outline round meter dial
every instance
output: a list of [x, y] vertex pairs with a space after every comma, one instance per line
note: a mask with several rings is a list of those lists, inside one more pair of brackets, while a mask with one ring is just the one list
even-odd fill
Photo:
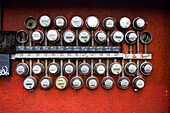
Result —
[[17, 42], [21, 43], [22, 44], [26, 43], [28, 40], [28, 35], [26, 31], [22, 30], [21, 30], [17, 32], [16, 38]]
[[143, 78], [138, 76], [139, 77], [135, 77], [132, 81], [132, 86], [137, 89], [141, 89], [145, 86], [145, 82]]
[[42, 27], [49, 27], [51, 24], [51, 20], [49, 16], [45, 15], [40, 17], [39, 22]]
[[130, 76], [134, 76], [135, 72], [136, 74], [137, 68], [137, 67], [135, 63], [131, 62], [130, 62], [126, 64], [125, 67], [125, 73]]
[[29, 70], [29, 68], [27, 64], [25, 63], [19, 63], [16, 68], [16, 71], [18, 75], [22, 76], [26, 76], [28, 74]]
[[56, 80], [56, 87], [59, 89], [64, 89], [68, 86], [68, 82], [67, 78], [63, 76], [59, 76]]
[[101, 83], [103, 87], [103, 88], [107, 89], [111, 89], [114, 85], [114, 81], [112, 77], [106, 76], [108, 77], [105, 77], [103, 78]]
[[79, 89], [83, 87], [83, 79], [80, 77], [76, 76], [72, 78], [70, 82], [71, 87], [74, 89]]
[[40, 80], [40, 84], [43, 89], [48, 89], [52, 87], [53, 83], [52, 79], [50, 77], [46, 76], [42, 77]]
[[130, 44], [134, 44], [136, 42], [137, 38], [137, 33], [136, 35], [135, 31], [128, 31], [125, 35], [125, 39], [126, 43]]
[[70, 62], [69, 62], [65, 64], [63, 68], [64, 73], [67, 75], [73, 75], [75, 73], [76, 69], [74, 64]]
[[131, 23], [130, 19], [126, 17], [123, 17], [119, 19], [118, 23], [118, 27], [121, 29], [128, 29], [130, 27]]
[[82, 18], [78, 16], [74, 16], [71, 20], [70, 24], [73, 29], [81, 29], [83, 26], [83, 19]]
[[150, 75], [150, 73], [151, 73], [153, 68], [152, 64], [146, 61], [142, 63], [140, 67], [140, 72], [144, 75]]
[[60, 36], [59, 32], [56, 30], [49, 30], [47, 33], [47, 37], [48, 41], [53, 42], [57, 42], [59, 40]]
[[42, 43], [42, 42], [44, 39], [44, 35], [42, 31], [38, 30], [37, 30], [33, 32], [32, 35], [32, 39], [34, 43]]
[[99, 82], [97, 78], [93, 76], [89, 77], [86, 81], [86, 86], [90, 89], [94, 89], [98, 88], [99, 84]]
[[94, 71], [96, 74], [101, 76], [105, 74], [106, 70], [106, 67], [104, 63], [97, 63], [96, 65], [95, 63], [94, 70]]
[[95, 35], [95, 39], [97, 43], [102, 44], [106, 43], [106, 39], [107, 37], [105, 32], [100, 30], [101, 31], [98, 31]]
[[117, 62], [113, 62], [110, 66], [110, 70], [112, 74], [117, 75], [121, 73], [122, 72], [122, 68], [121, 64]]
[[33, 17], [31, 16], [27, 18], [26, 19], [24, 23], [26, 28], [30, 30], [35, 29], [37, 26], [37, 20]]
[[26, 89], [31, 90], [29, 89], [33, 89], [37, 86], [37, 82], [36, 78], [32, 77], [34, 76], [30, 76], [28, 77], [24, 80], [23, 85]]
[[90, 37], [91, 37], [89, 32], [86, 30], [84, 30], [80, 32], [79, 35], [79, 41], [82, 43], [88, 43], [90, 41]]
[[86, 24], [87, 28], [91, 29], [92, 30], [97, 29], [97, 28], [99, 25], [99, 21], [97, 17], [93, 16], [89, 16], [86, 20]]
[[34, 74], [39, 76], [40, 75], [44, 72], [44, 67], [42, 63], [35, 63], [33, 66], [33, 72]]
[[145, 31], [141, 33], [140, 37], [140, 41], [144, 44], [149, 44], [151, 42], [152, 38], [152, 36], [150, 32], [146, 31]]
[[146, 24], [145, 20], [142, 18], [138, 17], [133, 20], [133, 25], [134, 29], [139, 30], [145, 29], [144, 28]]
[[103, 21], [103, 23], [102, 24], [104, 29], [110, 31], [114, 29], [116, 24], [116, 19], [114, 19], [111, 17], [106, 17]]
[[69, 30], [68, 30], [64, 32], [63, 37], [64, 41], [67, 43], [73, 43], [75, 40], [75, 33], [73, 31]]
[[91, 70], [91, 68], [89, 64], [87, 63], [81, 63], [79, 66], [79, 73], [84, 76], [86, 76], [90, 74]]
[[114, 43], [118, 44], [122, 42], [124, 37], [123, 33], [119, 31], [116, 31], [112, 32], [112, 33], [110, 37], [111, 41]]
[[120, 77], [117, 82], [118, 87], [121, 89], [127, 89], [129, 86], [130, 82], [129, 78], [128, 78], [124, 76], [125, 77]]
[[56, 75], [60, 72], [60, 68], [58, 64], [53, 62], [49, 64], [48, 67], [48, 72], [52, 75]]
[[67, 21], [65, 17], [61, 16], [57, 16], [54, 21], [54, 24], [57, 29], [65, 29], [67, 25]]

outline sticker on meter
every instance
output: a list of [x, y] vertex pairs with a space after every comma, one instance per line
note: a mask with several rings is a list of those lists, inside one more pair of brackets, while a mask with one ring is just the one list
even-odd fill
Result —
[[74, 32], [73, 32], [69, 30], [67, 31], [65, 31], [63, 35], [64, 41], [67, 43], [73, 43], [75, 39], [75, 35]]
[[79, 41], [82, 43], [86, 43], [90, 41], [90, 33], [88, 31], [84, 30], [80, 32], [79, 35]]
[[51, 23], [51, 21], [50, 17], [49, 17], [45, 15], [46, 16], [42, 16], [39, 20], [41, 26], [44, 27], [49, 27]]

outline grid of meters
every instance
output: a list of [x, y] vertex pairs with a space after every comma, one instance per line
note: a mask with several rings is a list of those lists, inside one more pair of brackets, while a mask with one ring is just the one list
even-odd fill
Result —
[[[130, 19], [127, 17], [121, 17], [118, 21], [111, 17], [107, 17], [103, 20], [102, 25], [107, 32], [100, 30], [95, 33], [93, 32], [99, 27], [99, 20], [96, 16], [91, 16], [87, 17], [85, 23], [87, 27], [91, 32], [84, 30], [80, 30], [84, 23], [82, 18], [78, 16], [73, 17], [70, 22], [70, 27], [74, 30], [69, 30], [63, 31], [67, 26], [67, 20], [64, 16], [59, 16], [54, 19], [54, 25], [56, 29], [50, 29], [51, 24], [52, 26], [51, 18], [46, 15], [40, 17], [39, 22], [42, 27], [43, 27], [43, 31], [34, 29], [37, 27], [37, 20], [31, 16], [27, 18], [24, 23], [27, 29], [30, 30], [30, 34], [23, 30], [18, 31], [16, 37], [17, 42], [22, 45], [18, 48], [24, 48], [22, 51], [32, 52], [29, 54], [29, 66], [25, 61], [24, 57], [24, 53], [16, 58], [22, 58], [22, 63], [17, 64], [16, 70], [17, 74], [21, 76], [25, 76], [30, 75], [24, 80], [23, 84], [26, 89], [30, 90], [34, 89], [37, 85], [37, 79], [32, 75], [39, 76], [45, 72], [44, 76], [40, 80], [41, 87], [44, 89], [48, 89], [52, 87], [53, 81], [50, 76], [61, 74], [55, 81], [55, 84], [58, 89], [63, 89], [67, 88], [68, 84], [68, 79], [64, 75], [70, 76], [74, 74], [76, 75], [71, 79], [70, 84], [73, 89], [78, 89], [82, 88], [84, 84], [81, 76], [89, 76], [86, 80], [86, 86], [90, 89], [96, 89], [99, 85], [99, 80], [96, 76], [106, 76], [101, 80], [101, 85], [106, 89], [111, 89], [114, 85], [114, 80], [109, 73], [110, 71], [114, 75], [121, 75], [117, 81], [117, 86], [121, 89], [127, 89], [130, 84], [130, 79], [124, 75], [135, 77], [132, 81], [132, 86], [134, 87], [134, 91], [137, 91], [145, 86], [145, 82], [141, 75], [149, 75], [152, 71], [152, 64], [146, 60], [147, 58], [142, 56], [147, 54], [147, 44], [151, 42], [152, 36], [150, 32], [144, 31], [140, 34], [139, 32], [145, 28], [146, 23], [144, 19], [139, 17], [135, 18], [132, 23], [134, 30], [130, 30], [126, 32], [126, 30], [130, 27], [131, 23]], [[108, 58], [102, 55], [97, 57], [98, 63], [94, 64], [95, 56], [97, 54], [93, 54], [93, 58], [88, 59], [89, 63], [87, 61], [87, 57], [83, 58], [83, 61], [79, 66], [80, 56], [73, 55], [70, 60], [69, 55], [70, 54], [66, 54], [68, 62], [64, 64], [63, 57], [59, 58], [60, 64], [56, 63], [56, 58], [51, 59], [48, 55], [43, 59], [45, 63], [41, 63], [42, 60], [40, 54], [42, 53], [36, 53], [37, 57], [37, 62], [33, 64], [33, 59], [35, 60], [31, 53], [35, 51], [30, 49], [29, 51], [24, 49], [25, 44], [29, 39], [29, 48], [32, 47], [38, 48], [51, 46], [55, 47], [56, 46], [64, 47], [63, 40], [67, 46], [74, 46], [78, 48], [81, 45], [86, 46], [90, 48], [94, 46], [94, 42], [96, 41], [99, 47], [105, 47], [104, 44], [106, 44], [106, 47], [112, 47], [109, 45], [110, 39], [113, 43], [114, 47], [118, 47], [118, 44], [120, 44], [122, 57], [120, 57], [120, 64], [117, 60], [117, 56], [108, 57]], [[124, 60], [123, 55], [126, 57], [133, 55], [132, 52], [132, 45], [136, 43], [137, 45], [136, 55], [141, 58], [129, 57], [129, 63], [124, 64]], [[139, 39], [143, 45], [144, 43], [144, 54], [139, 54]], [[124, 54], [124, 40], [129, 46], [129, 54]], [[110, 35], [110, 32], [115, 28], [116, 24], [121, 31], [113, 31]], [[142, 64], [139, 64], [139, 59], [145, 60]], [[108, 61], [114, 59], [111, 65]], [[119, 50], [115, 51], [111, 51], [118, 54]], [[104, 63], [102, 62], [102, 58], [107, 61]], [[69, 52], [68, 50], [62, 50], [66, 53]], [[71, 62], [72, 58], [76, 63]], [[48, 63], [50, 59], [53, 62]], [[59, 45], [55, 44], [60, 41]], [[40, 51], [40, 49], [37, 49], [36, 52]], [[86, 51], [78, 51], [82, 52], [86, 53]], [[43, 53], [44, 52], [48, 49], [44, 49]], [[89, 47], [88, 42], [91, 43]], [[109, 51], [107, 51], [107, 53], [112, 53]], [[135, 62], [131, 60], [137, 60]], [[43, 54], [48, 54], [47, 52]], [[75, 45], [72, 44], [75, 42]]]

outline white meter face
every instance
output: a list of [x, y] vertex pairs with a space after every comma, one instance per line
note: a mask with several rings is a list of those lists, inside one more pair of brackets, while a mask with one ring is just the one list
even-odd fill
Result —
[[59, 32], [55, 30], [49, 30], [47, 33], [47, 39], [52, 42], [54, 42], [58, 41], [60, 36], [59, 37]]
[[66, 65], [65, 68], [65, 72], [68, 74], [72, 74], [74, 71], [74, 67], [71, 65]]
[[32, 33], [32, 37], [34, 41], [37, 41], [41, 40], [41, 36], [40, 32], [36, 31]]
[[84, 30], [80, 32], [79, 35], [79, 41], [82, 43], [86, 43], [90, 41], [90, 33], [88, 31]]
[[32, 77], [28, 77], [24, 80], [23, 84], [26, 89], [33, 89], [34, 88], [36, 84], [34, 80], [35, 79], [30, 78]]
[[91, 88], [95, 88], [98, 84], [96, 80], [97, 79], [93, 79], [89, 80], [89, 87]]
[[68, 83], [67, 79], [64, 77], [61, 76], [57, 78], [56, 81], [56, 87], [59, 89], [65, 89], [67, 87]]
[[16, 68], [16, 71], [18, 75], [23, 76], [27, 75], [29, 70], [28, 65], [24, 63], [19, 63]]
[[119, 23], [121, 28], [126, 29], [130, 27], [131, 22], [129, 18], [125, 17], [124, 17], [120, 19]]
[[122, 42], [124, 37], [123, 33], [119, 31], [114, 31], [116, 32], [113, 32], [111, 36], [111, 40], [115, 43], [117, 43], [117, 44]]
[[150, 64], [146, 64], [148, 65], [145, 65], [144, 70], [145, 73], [150, 73], [152, 70], [152, 66]]
[[65, 22], [63, 18], [60, 18], [56, 19], [56, 25], [60, 27], [64, 26], [65, 24]]
[[137, 34], [135, 33], [130, 33], [129, 35], [129, 39], [131, 42], [136, 41], [137, 37]]
[[129, 86], [129, 81], [125, 79], [123, 79], [120, 84], [121, 86], [125, 88]]
[[44, 70], [44, 68], [42, 64], [34, 64], [33, 67], [33, 73], [36, 75], [40, 75]]
[[51, 21], [50, 17], [46, 16], [42, 16], [39, 20], [40, 25], [43, 27], [49, 27], [51, 23]]
[[113, 86], [113, 81], [111, 79], [107, 79], [105, 82], [105, 86], [108, 87], [108, 88]]
[[53, 64], [49, 66], [49, 72], [53, 74], [56, 74], [58, 71], [58, 67], [55, 65]]
[[90, 29], [95, 29], [99, 26], [99, 22], [98, 18], [94, 16], [91, 16], [87, 18], [86, 21], [86, 26]]
[[143, 88], [145, 84], [143, 80], [140, 79], [136, 81], [136, 86], [141, 89], [142, 88]]
[[132, 74], [134, 74], [135, 73], [137, 69], [136, 65], [132, 64], [130, 66], [129, 64], [128, 71]]
[[87, 65], [83, 65], [80, 69], [83, 74], [85, 74], [89, 73], [90, 69]]
[[112, 62], [110, 69], [113, 74], [117, 75], [121, 73], [122, 69], [121, 65], [119, 64], [121, 63], [118, 63], [114, 62], [113, 64]]
[[105, 72], [105, 67], [102, 65], [97, 66], [97, 70], [96, 68], [97, 73], [102, 74], [106, 73]]
[[96, 41], [100, 44], [102, 44], [106, 42], [106, 37], [107, 37], [105, 32], [101, 31], [100, 31], [98, 32], [97, 32], [95, 37]]
[[75, 36], [74, 32], [73, 32], [69, 30], [67, 31], [65, 31], [63, 35], [64, 41], [67, 43], [73, 43], [75, 40]]
[[81, 85], [81, 81], [79, 79], [75, 79], [73, 82], [73, 86], [76, 88], [79, 88]]
[[40, 83], [43, 88], [48, 88], [50, 86], [50, 82], [49, 79], [45, 78], [40, 82], [42, 83]]
[[140, 18], [138, 19], [137, 19], [136, 23], [138, 28], [139, 26], [141, 28], [145, 26], [145, 22], [144, 19]]
[[112, 19], [108, 19], [107, 21], [106, 19], [106, 27], [111, 28], [115, 27], [114, 26], [114, 21]]
[[78, 16], [74, 16], [71, 20], [71, 26], [76, 29], [80, 29], [83, 25], [83, 19], [82, 18]]

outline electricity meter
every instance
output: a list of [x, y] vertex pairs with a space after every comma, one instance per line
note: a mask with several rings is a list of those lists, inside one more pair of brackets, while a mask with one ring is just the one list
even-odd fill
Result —
[[34, 76], [29, 76], [24, 80], [23, 85], [24, 87], [29, 90], [32, 89], [33, 89], [37, 86], [37, 82], [36, 78], [32, 77]]
[[94, 72], [98, 75], [104, 75], [106, 70], [106, 67], [104, 63], [98, 62], [100, 63], [95, 64], [94, 68]]
[[115, 75], [117, 75], [121, 73], [122, 72], [122, 68], [121, 64], [117, 62], [113, 62], [110, 66], [110, 72]]
[[127, 89], [129, 86], [130, 82], [129, 78], [128, 78], [124, 76], [123, 76], [119, 78], [117, 82], [118, 87], [121, 89]]
[[123, 33], [119, 31], [116, 31], [112, 32], [112, 33], [110, 37], [111, 41], [114, 43], [118, 44], [122, 42], [124, 37]]
[[79, 66], [79, 73], [84, 76], [86, 76], [90, 74], [91, 70], [91, 68], [89, 64], [84, 62], [83, 64], [82, 62]]
[[134, 76], [135, 72], [136, 74], [137, 68], [137, 67], [135, 63], [131, 62], [130, 62], [126, 64], [125, 67], [125, 73], [130, 76]]
[[81, 29], [83, 26], [83, 19], [82, 18], [78, 16], [74, 16], [71, 20], [70, 24], [73, 29]]
[[17, 32], [16, 38], [17, 42], [21, 43], [22, 44], [26, 43], [28, 40], [28, 35], [26, 31], [22, 30], [21, 30]]
[[59, 32], [56, 30], [49, 30], [47, 33], [47, 39], [51, 42], [57, 42], [59, 40], [60, 36]]
[[49, 16], [43, 15], [45, 16], [41, 16], [39, 20], [39, 22], [42, 27], [49, 27], [51, 24], [51, 20]]
[[53, 82], [51, 78], [47, 76], [45, 76], [40, 79], [40, 84], [43, 89], [48, 89], [52, 87]]
[[92, 29], [92, 30], [96, 29], [99, 25], [99, 21], [97, 17], [93, 16], [89, 16], [86, 20], [86, 25], [88, 29]]
[[137, 38], [137, 33], [136, 35], [135, 31], [131, 31], [133, 30], [129, 31], [125, 34], [125, 39], [126, 43], [130, 44], [134, 44], [136, 42]]
[[86, 81], [86, 86], [90, 89], [95, 89], [99, 86], [99, 82], [97, 78], [93, 76], [90, 76]]
[[64, 65], [63, 70], [66, 75], [73, 75], [75, 73], [76, 69], [74, 64], [70, 62], [68, 62]]
[[106, 41], [106, 39], [107, 37], [105, 32], [100, 30], [101, 31], [99, 31], [95, 34], [95, 38], [96, 42], [100, 44], [104, 44]]
[[130, 19], [126, 17], [123, 17], [119, 19], [118, 23], [118, 27], [121, 29], [128, 29], [130, 27], [131, 23]]
[[107, 17], [103, 20], [102, 24], [104, 29], [110, 31], [114, 29], [116, 24], [116, 19], [114, 19], [111, 17]]
[[143, 44], [147, 44], [151, 42], [152, 38], [152, 36], [150, 32], [146, 31], [145, 31], [143, 32], [142, 32], [140, 36], [140, 40]]
[[114, 81], [112, 77], [107, 76], [103, 78], [101, 83], [103, 87], [103, 88], [107, 89], [111, 89], [114, 85]]
[[29, 68], [27, 64], [25, 63], [19, 63], [16, 68], [16, 71], [18, 75], [22, 76], [26, 76], [28, 74], [29, 70]]
[[150, 63], [146, 61], [142, 63], [140, 67], [140, 70], [143, 75], [150, 75], [150, 73], [151, 73], [153, 68], [151, 63]]
[[40, 75], [44, 72], [44, 67], [42, 63], [38, 63], [38, 62], [34, 64], [33, 67], [33, 72], [34, 74], [39, 76]]
[[71, 87], [74, 89], [79, 89], [83, 87], [83, 79], [81, 77], [77, 76], [76, 76], [72, 78], [70, 82]]
[[137, 17], [133, 20], [133, 25], [134, 29], [139, 30], [145, 29], [144, 28], [146, 24], [145, 20], [143, 18]]
[[57, 16], [54, 21], [54, 24], [57, 29], [65, 29], [67, 25], [67, 21], [65, 17], [61, 16]]
[[32, 39], [34, 43], [42, 43], [42, 42], [44, 39], [44, 35], [42, 31], [38, 30], [37, 30], [33, 32], [32, 35]]
[[60, 68], [58, 64], [53, 62], [49, 64], [48, 67], [48, 72], [52, 75], [56, 75], [60, 72]]
[[31, 16], [27, 18], [26, 19], [24, 23], [27, 29], [31, 30], [36, 28], [37, 26], [37, 20], [33, 17]]
[[136, 89], [141, 89], [145, 86], [145, 82], [143, 78], [138, 76], [136, 77], [132, 80], [132, 86]]
[[66, 43], [73, 43], [75, 40], [75, 33], [73, 31], [69, 30], [65, 31], [63, 34], [63, 38]]
[[68, 86], [68, 82], [67, 78], [63, 76], [59, 76], [56, 80], [56, 87], [59, 89], [64, 89]]
[[89, 32], [87, 30], [83, 30], [79, 32], [79, 41], [82, 43], [88, 43], [90, 41], [90, 37], [91, 37]]

